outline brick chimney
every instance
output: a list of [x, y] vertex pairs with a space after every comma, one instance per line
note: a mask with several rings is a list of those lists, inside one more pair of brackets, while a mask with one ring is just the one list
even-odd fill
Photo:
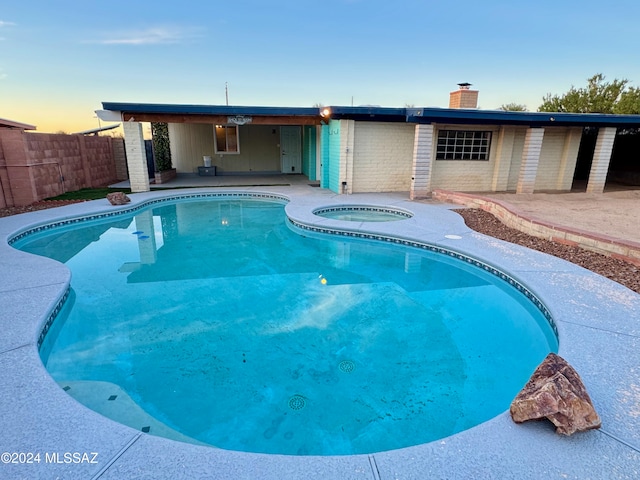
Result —
[[477, 107], [478, 95], [479, 91], [470, 89], [471, 84], [467, 83], [458, 83], [459, 89], [451, 92], [450, 97], [449, 108], [456, 109], [476, 109]]

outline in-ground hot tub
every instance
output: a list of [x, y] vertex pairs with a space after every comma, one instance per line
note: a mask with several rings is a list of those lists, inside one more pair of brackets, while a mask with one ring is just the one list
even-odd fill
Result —
[[321, 217], [338, 220], [356, 222], [383, 222], [396, 221], [411, 218], [413, 214], [405, 210], [389, 207], [370, 205], [337, 205], [339, 206], [324, 207], [314, 210], [313, 214]]

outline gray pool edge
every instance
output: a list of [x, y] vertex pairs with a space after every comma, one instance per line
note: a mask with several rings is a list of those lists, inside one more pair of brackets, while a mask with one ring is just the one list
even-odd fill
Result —
[[[640, 368], [637, 361], [640, 309], [640, 295], [572, 264], [475, 233], [447, 206], [412, 202], [398, 194], [349, 195], [348, 203], [391, 205], [415, 213], [410, 219], [386, 223], [348, 225], [351, 230], [392, 235], [453, 249], [511, 273], [545, 303], [556, 321], [560, 338], [560, 354], [572, 364], [581, 375], [603, 421], [603, 429], [564, 437], [556, 435], [548, 422], [514, 425], [507, 412], [474, 428], [442, 440], [404, 449], [367, 455], [332, 457], [300, 457], [243, 453], [181, 443], [142, 433], [100, 416], [69, 397], [46, 372], [37, 353], [37, 338], [47, 317], [68, 286], [69, 276], [67, 268], [45, 258], [29, 257], [7, 245], [7, 240], [29, 225], [42, 224], [56, 219], [119, 210], [100, 200], [0, 219], [0, 256], [4, 274], [0, 280], [1, 318], [5, 337], [0, 344], [0, 408], [3, 434], [0, 440], [0, 453], [40, 454], [40, 463], [0, 464], [0, 477], [60, 478], [368, 478], [372, 479], [407, 478], [636, 478], [640, 471]], [[185, 194], [233, 191], [260, 192], [288, 196], [287, 215], [299, 221], [340, 228], [346, 223], [315, 216], [311, 211], [321, 206], [345, 203], [345, 198], [320, 189], [270, 188], [189, 189]], [[131, 195], [133, 205], [183, 192], [173, 191]], [[65, 453], [97, 453], [97, 463], [90, 463], [91, 455], [80, 463], [65, 463]], [[450, 239], [444, 235], [457, 235], [461, 239]]]

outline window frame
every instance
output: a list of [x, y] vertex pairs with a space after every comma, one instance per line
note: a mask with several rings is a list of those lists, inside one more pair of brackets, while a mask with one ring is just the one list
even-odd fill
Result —
[[[217, 154], [226, 154], [233, 155], [240, 154], [239, 127], [238, 125], [230, 124], [218, 124], [213, 126], [214, 140], [214, 152]], [[235, 129], [235, 150], [229, 150], [229, 129]], [[225, 140], [225, 144], [223, 149], [219, 148], [218, 135], [218, 129], [224, 129], [225, 131], [224, 136]]]
[[435, 158], [439, 161], [490, 161], [491, 143], [493, 131], [489, 130], [449, 129], [438, 130], [436, 141], [436, 153]]

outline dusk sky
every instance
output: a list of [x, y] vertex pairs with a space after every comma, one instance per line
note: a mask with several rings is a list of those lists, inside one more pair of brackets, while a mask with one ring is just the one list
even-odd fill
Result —
[[572, 85], [584, 86], [588, 77], [601, 72], [610, 80], [627, 77], [633, 86], [640, 86], [640, 2], [634, 0], [610, 2], [586, 0], [488, 1], [369, 0], [213, 1], [37, 1], [4, 2], [0, 10], [0, 117], [36, 125], [41, 132], [76, 131], [99, 127], [94, 111], [101, 108], [101, 101], [155, 103], [224, 104], [227, 81], [230, 105], [304, 106], [323, 105], [448, 106], [448, 94], [461, 82], [470, 82], [479, 92], [479, 108], [492, 109], [509, 102], [522, 103], [535, 112], [546, 93], [565, 93]]

